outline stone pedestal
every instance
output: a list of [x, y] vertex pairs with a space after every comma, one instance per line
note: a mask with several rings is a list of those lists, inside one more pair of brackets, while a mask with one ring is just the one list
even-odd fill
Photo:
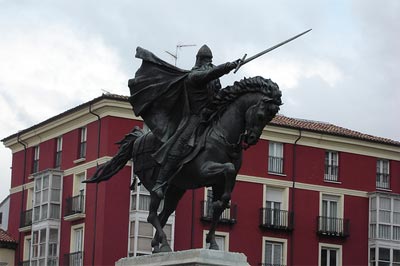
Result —
[[135, 265], [150, 266], [172, 266], [176, 265], [193, 266], [250, 266], [247, 262], [247, 258], [244, 254], [204, 249], [194, 249], [190, 250], [156, 254], [136, 257], [123, 258], [116, 262], [116, 266], [131, 266]]

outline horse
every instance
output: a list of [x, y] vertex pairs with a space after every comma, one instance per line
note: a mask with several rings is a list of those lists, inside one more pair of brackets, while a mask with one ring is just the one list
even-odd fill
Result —
[[135, 128], [121, 141], [119, 151], [111, 160], [98, 168], [93, 177], [85, 182], [98, 182], [109, 179], [125, 166], [128, 161], [133, 159], [134, 171], [141, 183], [150, 193], [150, 201], [148, 221], [157, 230], [151, 242], [153, 253], [172, 251], [163, 228], [169, 217], [175, 210], [186, 190], [212, 186], [213, 197], [212, 204], [212, 220], [209, 232], [206, 237], [206, 242], [210, 244], [210, 249], [218, 250], [219, 248], [215, 239], [215, 231], [221, 214], [228, 207], [235, 184], [237, 174], [241, 166], [243, 150], [257, 143], [265, 126], [271, 121], [280, 109], [281, 101], [281, 92], [277, 84], [268, 79], [258, 76], [251, 78], [245, 78], [219, 91], [215, 96], [210, 106], [213, 106], [213, 112], [205, 129], [197, 147], [191, 153], [183, 163], [172, 179], [169, 180], [164, 196], [164, 204], [161, 212], [157, 214], [161, 199], [152, 191], [161, 166], [150, 156], [163, 144], [150, 132], [146, 133], [139, 128]]

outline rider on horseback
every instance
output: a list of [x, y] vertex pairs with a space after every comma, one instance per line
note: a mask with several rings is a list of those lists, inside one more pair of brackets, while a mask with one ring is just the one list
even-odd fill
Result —
[[[131, 90], [131, 102], [134, 110], [137, 115], [142, 115], [144, 121], [158, 138], [163, 142], [162, 147], [152, 155], [161, 166], [153, 191], [158, 197], [163, 198], [166, 185], [179, 169], [184, 158], [191, 151], [195, 144], [195, 134], [193, 134], [198, 127], [201, 121], [205, 119], [209, 114], [207, 107], [213, 97], [221, 88], [219, 78], [237, 67], [238, 61], [230, 62], [216, 66], [212, 65], [212, 52], [208, 46], [203, 45], [197, 53], [195, 65], [190, 72], [180, 70], [162, 61], [146, 50], [139, 48], [136, 56], [144, 60], [142, 66], [137, 72], [135, 78], [128, 83]], [[154, 82], [148, 82], [152, 78], [149, 73], [154, 76], [154, 68], [159, 68], [162, 67], [164, 71], [173, 72], [174, 77], [172, 82], [163, 85], [161, 89], [157, 84], [157, 80], [162, 80], [164, 73], [154, 78]], [[143, 102], [143, 92], [150, 87], [153, 92], [150, 97], [154, 97], [149, 101]], [[164, 124], [170, 127], [171, 123], [166, 123], [166, 120], [175, 120], [176, 127], [172, 128], [162, 128]], [[170, 95], [171, 91], [180, 91], [180, 96]], [[177, 122], [173, 114], [165, 115], [166, 112], [175, 113], [179, 117]], [[154, 86], [158, 87], [157, 96], [154, 96]], [[157, 110], [162, 115], [155, 115], [153, 110]], [[170, 106], [165, 107], [165, 101], [169, 102]], [[160, 93], [162, 89], [168, 89]], [[176, 97], [173, 101], [170, 99]], [[180, 106], [178, 110], [176, 105]], [[151, 112], [147, 111], [152, 108]]]

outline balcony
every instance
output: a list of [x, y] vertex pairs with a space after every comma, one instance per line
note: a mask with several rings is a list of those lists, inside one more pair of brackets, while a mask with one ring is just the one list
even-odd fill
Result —
[[[224, 210], [224, 211], [221, 215], [219, 221], [219, 223], [230, 224], [235, 224], [237, 221], [237, 205], [235, 204], [231, 204], [230, 208]], [[213, 211], [212, 206], [212, 202], [210, 201], [202, 201], [201, 204], [201, 220], [206, 221], [212, 221]]]
[[81, 194], [76, 196], [70, 197], [66, 199], [66, 204], [65, 215], [64, 220], [71, 221], [83, 218], [85, 217], [84, 208], [84, 198], [85, 200], [84, 194]]
[[28, 209], [30, 210], [23, 211], [21, 214], [20, 221], [20, 227], [19, 231], [21, 232], [28, 231], [31, 229], [32, 221], [32, 209]]
[[64, 255], [64, 265], [69, 266], [83, 266], [83, 253], [82, 251], [78, 251], [80, 252], [76, 252], [67, 254]]
[[287, 266], [283, 264], [270, 263], [260, 263], [257, 265], [266, 266]]
[[339, 171], [339, 167], [336, 165], [325, 165], [325, 168], [324, 181], [333, 182], [339, 182], [338, 175]]
[[269, 156], [268, 159], [268, 171], [269, 173], [278, 174], [283, 174], [283, 159], [284, 158], [280, 157]]
[[260, 227], [265, 229], [282, 230], [291, 231], [293, 228], [293, 212], [290, 212], [285, 210], [266, 208], [261, 208], [260, 211]]
[[348, 219], [337, 218], [318, 216], [318, 225], [317, 234], [321, 236], [341, 237], [345, 237], [344, 238], [349, 236], [349, 228], [350, 224]]
[[376, 188], [381, 189], [390, 189], [390, 175], [386, 173], [377, 173], [376, 176]]

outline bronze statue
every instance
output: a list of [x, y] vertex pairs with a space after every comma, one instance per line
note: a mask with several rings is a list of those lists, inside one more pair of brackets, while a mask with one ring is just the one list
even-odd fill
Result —
[[[179, 201], [187, 189], [192, 189], [211, 186], [213, 191], [213, 217], [211, 227], [206, 239], [212, 249], [219, 249], [215, 239], [215, 231], [220, 215], [228, 206], [242, 160], [242, 150], [257, 143], [265, 125], [276, 115], [281, 104], [281, 93], [277, 85], [270, 80], [259, 77], [244, 79], [222, 89], [218, 78], [239, 66], [240, 60], [216, 66], [212, 65], [212, 52], [207, 46], [202, 46], [198, 52], [195, 65], [191, 71], [182, 70], [163, 61], [147, 50], [138, 47], [136, 57], [142, 59], [142, 64], [134, 78], [129, 81], [130, 101], [136, 115], [141, 116], [151, 131], [146, 133], [136, 127], [121, 141], [118, 153], [108, 162], [100, 167], [88, 182], [100, 182], [110, 178], [126, 165], [128, 160], [133, 159], [134, 165], [134, 172], [149, 192], [151, 197], [148, 220], [157, 230], [152, 242], [153, 252], [166, 252], [171, 250], [163, 229], [169, 217], [175, 210]], [[165, 201], [163, 209], [158, 216], [157, 211], [162, 197]]]

